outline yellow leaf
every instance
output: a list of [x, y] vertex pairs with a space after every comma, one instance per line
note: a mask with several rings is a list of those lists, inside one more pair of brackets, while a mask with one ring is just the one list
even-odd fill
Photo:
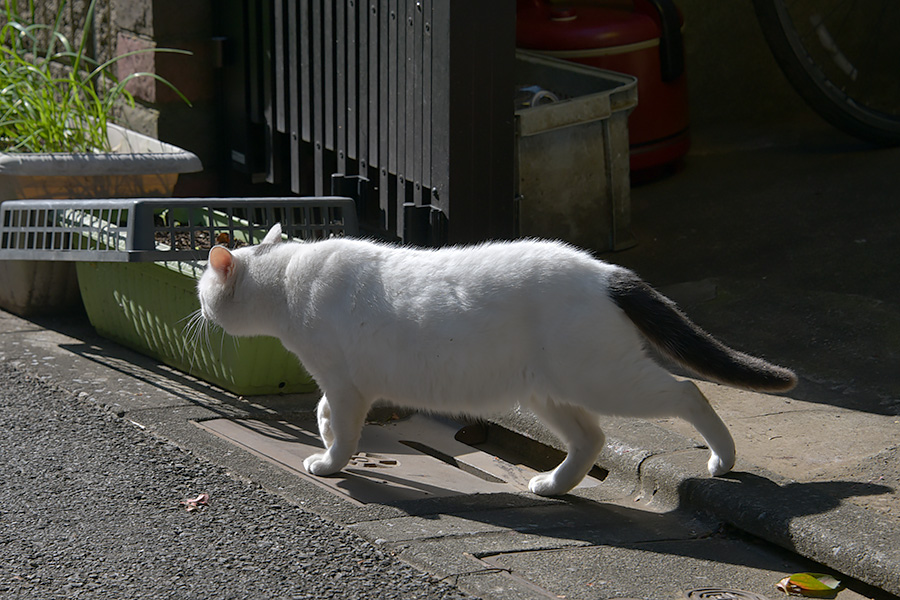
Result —
[[842, 586], [838, 580], [831, 576], [826, 574], [812, 573], [797, 573], [783, 579], [775, 586], [783, 592], [790, 595], [800, 595], [810, 597], [830, 598], [835, 596]]

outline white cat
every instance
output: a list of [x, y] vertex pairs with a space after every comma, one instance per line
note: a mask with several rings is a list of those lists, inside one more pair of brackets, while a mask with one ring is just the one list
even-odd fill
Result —
[[707, 469], [714, 476], [729, 472], [735, 461], [733, 438], [698, 388], [691, 381], [679, 381], [649, 358], [644, 347], [645, 338], [677, 362], [718, 382], [761, 391], [786, 391], [797, 383], [793, 372], [727, 348], [691, 323], [676, 307], [626, 269], [600, 261], [563, 243], [530, 240], [438, 249], [413, 249], [354, 239], [282, 243], [281, 225], [274, 226], [260, 245], [231, 251], [219, 245], [210, 251], [208, 266], [198, 285], [202, 316], [235, 336], [274, 335], [297, 356], [324, 392], [318, 407], [318, 423], [326, 452], [309, 457], [303, 464], [312, 475], [327, 475], [341, 471], [355, 452], [367, 412], [376, 399], [427, 411], [484, 416], [503, 413], [517, 404], [533, 413], [563, 441], [569, 453], [558, 467], [531, 479], [530, 491], [544, 496], [565, 494], [580, 482], [593, 465], [605, 442], [597, 414], [654, 418], [676, 416], [691, 422], [712, 450]]

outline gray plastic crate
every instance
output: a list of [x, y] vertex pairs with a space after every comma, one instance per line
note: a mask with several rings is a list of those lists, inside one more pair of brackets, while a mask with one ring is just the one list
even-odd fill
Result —
[[334, 236], [354, 236], [358, 231], [355, 205], [353, 199], [336, 197], [315, 198], [203, 199], [172, 199], [44, 200], [8, 201], [0, 204], [0, 260], [36, 260], [118, 262], [181, 261], [204, 259], [217, 238], [226, 233], [231, 243], [255, 244], [259, 242], [271, 226], [280, 221], [287, 237], [299, 239], [319, 239]]
[[357, 234], [355, 202], [345, 197], [270, 199], [121, 199], [111, 200], [11, 201], [0, 204], [0, 259], [61, 261], [77, 261], [78, 285], [87, 315], [99, 334], [206, 381], [241, 395], [314, 392], [317, 384], [277, 339], [267, 337], [231, 338], [224, 333], [221, 342], [203, 343], [189, 318], [199, 309], [196, 287], [211, 245], [223, 234], [228, 234], [230, 247], [236, 243], [258, 244], [272, 225], [279, 221], [287, 237], [308, 240]]
[[516, 109], [516, 150], [517, 190], [519, 197], [519, 231], [521, 235], [561, 239], [596, 251], [619, 250], [635, 245], [630, 229], [630, 189], [628, 115], [637, 104], [637, 80], [632, 76], [603, 70], [524, 51], [516, 51], [516, 82], [522, 86], [536, 86], [554, 94], [559, 101]]

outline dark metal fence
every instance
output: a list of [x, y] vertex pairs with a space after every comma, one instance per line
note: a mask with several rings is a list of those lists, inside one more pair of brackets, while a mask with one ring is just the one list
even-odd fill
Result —
[[221, 3], [223, 124], [227, 129], [233, 166], [250, 174], [254, 181], [287, 185], [294, 194], [347, 194], [357, 199], [361, 228], [371, 234], [424, 245], [511, 236], [515, 234], [513, 88], [515, 3], [510, 0], [233, 0]]

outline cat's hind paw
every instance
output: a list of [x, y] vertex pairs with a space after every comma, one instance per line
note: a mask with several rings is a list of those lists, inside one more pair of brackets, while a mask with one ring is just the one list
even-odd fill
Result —
[[327, 453], [313, 455], [306, 458], [303, 463], [304, 467], [308, 473], [318, 476], [324, 476], [331, 475], [338, 472], [343, 468], [343, 464], [337, 465], [332, 461]]

